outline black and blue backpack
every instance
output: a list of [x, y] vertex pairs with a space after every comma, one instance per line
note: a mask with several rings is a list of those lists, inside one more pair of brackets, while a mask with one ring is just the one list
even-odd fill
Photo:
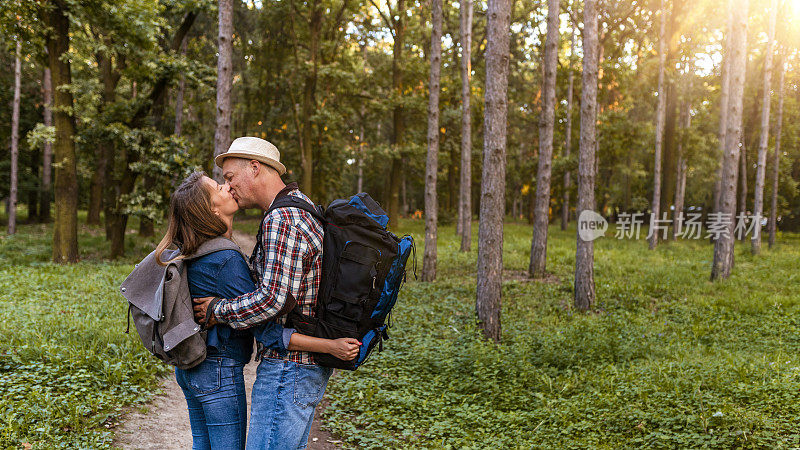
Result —
[[391, 325], [391, 313], [406, 275], [405, 267], [408, 259], [415, 247], [412, 236], [398, 237], [387, 229], [388, 215], [367, 193], [359, 193], [348, 200], [342, 199], [334, 200], [327, 208], [309, 203], [298, 197], [289, 195], [276, 198], [266, 214], [277, 208], [294, 207], [308, 212], [323, 225], [324, 232], [321, 282], [313, 317], [304, 314], [296, 307], [288, 313], [286, 326], [296, 328], [301, 334], [330, 339], [348, 337], [357, 339], [363, 344], [356, 360], [344, 361], [329, 354], [313, 353], [314, 360], [321, 366], [352, 370], [362, 365], [375, 347], [382, 352], [383, 342], [389, 338], [388, 329]]

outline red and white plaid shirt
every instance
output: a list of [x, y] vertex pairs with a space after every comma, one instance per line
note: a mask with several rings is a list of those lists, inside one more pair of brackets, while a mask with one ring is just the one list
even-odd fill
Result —
[[[266, 216], [261, 225], [263, 252], [256, 252], [255, 260], [251, 261], [256, 277], [257, 290], [233, 299], [221, 299], [214, 308], [214, 315], [221, 321], [236, 329], [249, 328], [274, 318], [283, 309], [289, 293], [295, 298], [302, 314], [311, 315], [315, 305], [320, 282], [323, 245], [323, 229], [320, 223], [307, 212], [297, 208], [277, 208]], [[313, 357], [307, 352], [289, 351], [285, 357], [280, 357], [276, 351], [270, 349], [264, 356], [270, 358], [283, 359], [298, 363], [313, 364]], [[287, 194], [311, 201], [296, 188]], [[286, 320], [286, 314], [276, 320], [283, 325]]]

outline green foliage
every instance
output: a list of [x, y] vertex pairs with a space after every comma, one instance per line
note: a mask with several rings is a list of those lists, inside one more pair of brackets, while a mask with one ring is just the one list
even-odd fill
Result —
[[[27, 443], [36, 448], [109, 448], [113, 435], [106, 425], [112, 423], [123, 407], [146, 400], [156, 387], [158, 378], [166, 369], [143, 349], [135, 333], [125, 334], [126, 304], [118, 292], [118, 286], [132, 268], [131, 262], [111, 263], [94, 260], [90, 253], [81, 255], [86, 261], [72, 266], [61, 266], [49, 263], [52, 235], [46, 227], [22, 226], [17, 235], [0, 237], [0, 379], [0, 448], [18, 448]], [[81, 248], [102, 247], [102, 238], [82, 233]], [[151, 244], [131, 241], [132, 253], [145, 253]]]
[[[736, 254], [736, 271], [727, 283], [707, 282], [712, 249], [707, 241], [678, 241], [648, 252], [645, 241], [598, 240], [595, 252], [598, 303], [594, 312], [582, 315], [571, 308], [575, 231], [550, 230], [548, 269], [553, 273], [555, 282], [532, 282], [520, 278], [528, 263], [530, 227], [510, 223], [506, 228], [504, 260], [507, 275], [503, 287], [503, 344], [496, 346], [483, 340], [474, 326], [475, 252], [460, 255], [452, 228], [439, 229], [439, 279], [434, 284], [409, 281], [401, 293], [386, 348], [355, 373], [341, 372], [330, 383], [326, 423], [341, 436], [350, 436], [349, 444], [361, 448], [608, 448], [652, 446], [659, 448], [796, 447], [800, 434], [795, 427], [800, 414], [800, 363], [796, 358], [800, 345], [797, 318], [800, 302], [792, 286], [796, 285], [797, 236], [784, 236], [775, 249], [758, 258], [750, 257], [745, 245]], [[406, 223], [402, 231], [421, 237], [421, 223]]]

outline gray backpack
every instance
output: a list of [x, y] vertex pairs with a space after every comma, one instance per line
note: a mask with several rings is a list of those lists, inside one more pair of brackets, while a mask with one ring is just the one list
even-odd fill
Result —
[[165, 267], [156, 262], [154, 250], [140, 262], [122, 284], [120, 290], [129, 303], [128, 314], [128, 331], [129, 333], [131, 316], [145, 348], [161, 360], [184, 370], [192, 368], [202, 362], [206, 357], [206, 332], [195, 322], [185, 265], [185, 261], [223, 250], [235, 250], [241, 253], [239, 246], [227, 238], [217, 237], [202, 244], [194, 254], [184, 259], [174, 259], [180, 255], [179, 250], [166, 250], [161, 254], [162, 261], [169, 261]]

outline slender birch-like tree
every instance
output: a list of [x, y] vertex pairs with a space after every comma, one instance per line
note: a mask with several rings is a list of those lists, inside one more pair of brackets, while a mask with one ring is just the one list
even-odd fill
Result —
[[651, 214], [649, 247], [651, 250], [656, 248], [658, 241], [658, 233], [655, 229], [655, 225], [660, 216], [662, 161], [662, 149], [666, 102], [665, 85], [665, 69], [666, 47], [665, 37], [666, 21], [666, 10], [664, 0], [660, 0], [659, 40], [659, 51], [658, 94], [656, 115], [655, 134], [654, 171], [653, 197], [651, 204]]
[[432, 26], [430, 54], [430, 68], [427, 141], [428, 145], [425, 176], [425, 246], [423, 260], [422, 281], [431, 282], [436, 279], [437, 249], [437, 224], [438, 214], [437, 191], [439, 140], [439, 108], [442, 36], [442, 0], [431, 0], [432, 16]]
[[21, 90], [21, 37], [17, 35], [16, 44], [14, 74], [14, 90], [12, 108], [11, 139], [11, 143], [10, 154], [11, 158], [10, 177], [10, 185], [8, 207], [8, 235], [16, 234], [16, 208], [18, 189], [18, 171], [19, 137], [20, 104]]
[[502, 276], [503, 225], [505, 213], [505, 180], [507, 129], [509, 51], [510, 39], [510, 20], [511, 0], [489, 0], [487, 14], [486, 72], [483, 167], [482, 173], [477, 273], [477, 292], [476, 307], [479, 325], [487, 339], [499, 342], [501, 334], [501, 324], [500, 320]]
[[[232, 115], [231, 102], [232, 81], [233, 77], [232, 57], [233, 49], [232, 45], [233, 27], [233, 0], [218, 0], [218, 51], [217, 74], [216, 111], [216, 120], [214, 146], [214, 157], [227, 151], [231, 141], [231, 119]], [[222, 181], [221, 169], [214, 164], [213, 175], [217, 181]]]
[[764, 211], [764, 190], [766, 171], [767, 149], [769, 137], [769, 121], [770, 117], [772, 60], [772, 56], [774, 52], [775, 37], [775, 28], [778, 4], [778, 0], [771, 0], [769, 16], [768, 41], [765, 55], [763, 85], [761, 119], [761, 128], [758, 151], [756, 173], [753, 216], [755, 221], [751, 238], [751, 251], [755, 256], [761, 252], [761, 219]]
[[556, 70], [558, 55], [558, 46], [560, 34], [560, 0], [548, 0], [547, 35], [545, 41], [545, 52], [543, 68], [542, 107], [539, 126], [539, 156], [536, 183], [536, 199], [534, 211], [534, 221], [530, 260], [528, 272], [531, 277], [537, 278], [545, 276], [547, 241], [549, 220], [551, 176], [555, 106]]
[[779, 181], [779, 169], [781, 145], [783, 110], [785, 85], [784, 81], [785, 71], [785, 65], [783, 55], [781, 55], [777, 66], [780, 70], [779, 75], [779, 88], [778, 107], [775, 124], [775, 139], [773, 159], [772, 190], [770, 216], [768, 225], [769, 235], [769, 248], [773, 247], [775, 243], [777, 227], [777, 205]]
[[720, 218], [726, 222], [724, 231], [715, 242], [714, 254], [711, 275], [711, 280], [726, 279], [730, 276], [733, 263], [734, 241], [733, 231], [734, 225], [733, 218], [736, 206], [737, 164], [740, 154], [739, 139], [741, 135], [742, 105], [746, 66], [746, 44], [748, 27], [747, 16], [749, 0], [732, 0], [730, 34], [726, 37], [730, 40], [729, 53], [730, 61], [728, 110], [726, 119], [727, 124], [720, 196]]
[[472, 175], [471, 166], [472, 162], [471, 117], [471, 52], [473, 9], [473, 0], [464, 0], [460, 5], [460, 29], [461, 57], [461, 156], [458, 217], [461, 240], [460, 251], [469, 252], [471, 248], [472, 225], [471, 179]]
[[[595, 207], [594, 191], [595, 187], [596, 114], [597, 108], [598, 61], [599, 52], [598, 45], [598, 21], [597, 0], [584, 0], [584, 21], [582, 45], [584, 54], [583, 61], [581, 103], [581, 129], [578, 170], [578, 195], [576, 213], [579, 219], [584, 211], [593, 211]], [[575, 308], [584, 311], [590, 309], [595, 300], [595, 291], [593, 259], [593, 241], [581, 239], [579, 233], [577, 239], [574, 296]]]

